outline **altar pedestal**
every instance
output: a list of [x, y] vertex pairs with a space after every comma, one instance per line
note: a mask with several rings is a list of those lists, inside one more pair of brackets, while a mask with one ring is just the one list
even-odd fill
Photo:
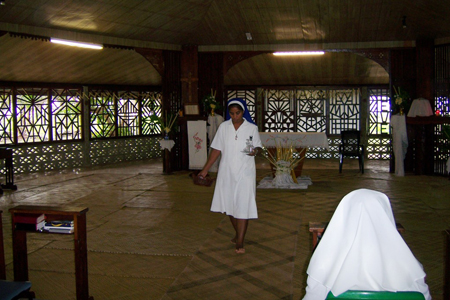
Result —
[[173, 147], [175, 144], [174, 140], [167, 140], [163, 139], [165, 140], [160, 140], [160, 146], [163, 152], [163, 172], [166, 174], [171, 174], [172, 172], [172, 167], [171, 163], [172, 159], [172, 155], [171, 151]]
[[[298, 153], [293, 155], [298, 155], [301, 159], [300, 161], [294, 169], [295, 178], [301, 176], [303, 166], [306, 152], [307, 148], [295, 148], [296, 152]], [[269, 152], [271, 156], [276, 158], [277, 156], [277, 148], [273, 147], [266, 147], [267, 151]], [[270, 165], [273, 177], [275, 177], [276, 170], [272, 163]]]
[[[302, 159], [294, 170], [296, 177], [301, 176], [302, 169], [306, 153], [308, 147], [320, 147], [329, 150], [328, 140], [326, 134], [322, 132], [260, 132], [260, 138], [263, 145], [272, 155], [275, 159], [276, 157], [277, 148], [291, 148], [295, 149]], [[275, 174], [274, 166], [271, 164], [272, 173]]]

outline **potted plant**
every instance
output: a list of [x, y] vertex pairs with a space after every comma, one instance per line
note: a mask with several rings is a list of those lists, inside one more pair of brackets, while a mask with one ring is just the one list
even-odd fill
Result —
[[407, 91], [398, 87], [398, 90], [394, 85], [393, 87], [395, 92], [394, 97], [393, 109], [393, 113], [398, 113], [401, 115], [408, 113], [411, 104], [410, 101], [410, 97]]
[[214, 89], [211, 89], [211, 94], [210, 94], [206, 96], [202, 99], [204, 109], [206, 113], [207, 114], [211, 114], [213, 117], [215, 114], [215, 110], [221, 110], [222, 108], [221, 104], [215, 99], [216, 93], [217, 92], [212, 90]]
[[178, 116], [178, 114], [174, 113], [167, 113], [167, 110], [164, 114], [164, 117], [153, 114], [150, 118], [150, 120], [154, 122], [159, 125], [160, 125], [162, 132], [164, 132], [164, 139], [168, 140], [169, 138], [169, 134], [171, 131], [175, 131], [174, 125], [176, 120]]

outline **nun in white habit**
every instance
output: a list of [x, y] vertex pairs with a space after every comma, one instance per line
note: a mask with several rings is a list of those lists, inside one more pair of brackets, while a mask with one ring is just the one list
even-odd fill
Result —
[[219, 168], [211, 207], [211, 211], [216, 212], [225, 213], [228, 215], [236, 233], [231, 242], [235, 244], [235, 253], [240, 254], [245, 253], [244, 240], [248, 225], [249, 219], [255, 219], [258, 217], [256, 201], [256, 175], [255, 156], [262, 150], [262, 146], [257, 126], [253, 121], [248, 110], [245, 100], [240, 98], [233, 98], [228, 101], [226, 113], [226, 121], [220, 124], [216, 134], [211, 144], [212, 151], [204, 167], [198, 174], [199, 177], [206, 177], [210, 168], [220, 155], [221, 159]]
[[425, 281], [426, 275], [421, 264], [414, 256], [397, 230], [393, 214], [388, 197], [383, 193], [367, 189], [361, 189], [350, 192], [343, 198], [337, 208], [313, 254], [307, 270], [308, 277], [307, 281], [306, 294], [303, 300], [325, 300], [330, 291], [337, 296], [349, 290], [378, 291], [388, 291], [392, 292], [405, 291], [415, 291], [423, 293], [426, 300], [431, 299], [428, 287]]

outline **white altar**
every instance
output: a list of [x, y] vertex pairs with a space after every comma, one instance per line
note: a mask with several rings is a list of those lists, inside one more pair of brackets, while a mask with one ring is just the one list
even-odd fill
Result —
[[[300, 189], [307, 189], [312, 183], [310, 178], [301, 176], [303, 164], [307, 148], [312, 147], [320, 147], [329, 150], [328, 140], [326, 134], [322, 132], [260, 132], [261, 142], [268, 152], [268, 158], [271, 163], [271, 167], [273, 179], [269, 176], [260, 181], [258, 188], [277, 188]], [[285, 166], [290, 165], [287, 171]], [[296, 167], [291, 167], [293, 163]]]
[[[329, 150], [329, 146], [327, 137], [325, 133], [321, 132], [259, 132], [261, 140], [264, 147], [274, 156], [280, 148], [292, 148], [296, 150], [299, 155], [303, 158], [294, 170], [295, 176], [293, 173], [293, 177], [297, 177], [301, 175], [303, 165], [303, 161], [308, 147], [320, 147]], [[275, 171], [271, 163], [272, 173], [275, 174]]]

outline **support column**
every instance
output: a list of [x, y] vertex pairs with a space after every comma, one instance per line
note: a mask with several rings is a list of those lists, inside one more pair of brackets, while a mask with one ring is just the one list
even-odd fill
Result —
[[198, 46], [187, 45], [189, 46], [183, 46], [182, 50], [181, 61], [181, 71], [182, 93], [182, 104], [198, 104]]
[[433, 99], [434, 95], [433, 83], [434, 75], [434, 40], [417, 40], [416, 43], [416, 66], [417, 70], [416, 74], [416, 86], [417, 98], [422, 97], [429, 100], [432, 108], [434, 108], [434, 103]]
[[[434, 112], [434, 90], [433, 86], [434, 78], [434, 40], [418, 40], [416, 43], [416, 65], [417, 69], [416, 82], [416, 89], [418, 98], [422, 97], [430, 101], [431, 106]], [[434, 172], [434, 139], [433, 124], [426, 124], [428, 125], [416, 126], [415, 165], [415, 175], [432, 175]]]
[[83, 103], [82, 107], [83, 111], [82, 110], [84, 120], [83, 125], [83, 159], [82, 157], [83, 165], [86, 167], [91, 165], [90, 150], [91, 131], [90, 126], [90, 108], [89, 89], [87, 86], [83, 86], [82, 95]]

